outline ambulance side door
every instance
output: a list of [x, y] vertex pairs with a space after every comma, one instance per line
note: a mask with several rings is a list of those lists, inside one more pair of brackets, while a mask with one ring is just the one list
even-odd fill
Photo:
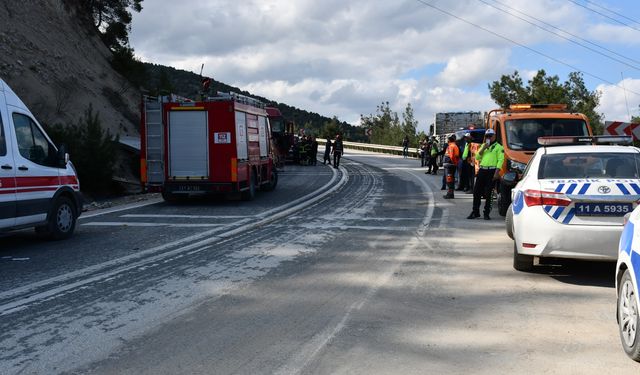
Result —
[[12, 150], [12, 145], [10, 141], [10, 132], [8, 127], [8, 123], [6, 115], [6, 105], [3, 93], [0, 91], [0, 229], [5, 228], [9, 228], [15, 225], [16, 209], [15, 165]]
[[57, 151], [44, 132], [30, 114], [15, 107], [10, 114], [16, 142], [18, 148], [14, 154], [16, 170], [16, 209], [17, 213], [16, 225], [32, 224], [45, 221], [49, 210], [52, 204], [52, 198], [60, 186], [59, 170], [56, 159]]

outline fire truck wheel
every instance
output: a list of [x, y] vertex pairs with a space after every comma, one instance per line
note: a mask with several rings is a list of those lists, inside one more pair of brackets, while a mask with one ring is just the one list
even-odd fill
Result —
[[270, 179], [268, 183], [262, 185], [261, 188], [262, 191], [272, 191], [276, 188], [278, 181], [277, 169], [276, 171], [275, 167], [272, 171], [272, 174]]
[[48, 223], [42, 226], [36, 227], [36, 233], [51, 240], [60, 240], [68, 238], [73, 234], [76, 225], [77, 217], [77, 211], [73, 203], [69, 198], [61, 196], [57, 199], [48, 216]]
[[173, 193], [162, 190], [161, 194], [164, 201], [170, 203], [175, 203], [183, 201], [187, 196], [178, 195]]
[[252, 172], [250, 176], [249, 185], [248, 189], [242, 192], [242, 199], [246, 201], [249, 201], [254, 199], [256, 194], [256, 182], [255, 184], [256, 179], [255, 172]]

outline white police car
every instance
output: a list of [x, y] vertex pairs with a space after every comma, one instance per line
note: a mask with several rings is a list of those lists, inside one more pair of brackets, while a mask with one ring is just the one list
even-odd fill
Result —
[[527, 271], [533, 268], [534, 257], [569, 258], [591, 260], [617, 260], [617, 246], [623, 226], [624, 215], [633, 211], [640, 199], [640, 150], [630, 146], [611, 145], [612, 142], [630, 144], [631, 137], [602, 137], [543, 137], [538, 140], [543, 147], [537, 150], [524, 172], [522, 179], [512, 191], [512, 204], [507, 214], [507, 232], [514, 241], [513, 265], [516, 270]]
[[638, 276], [640, 276], [640, 243], [638, 243], [638, 233], [636, 233], [636, 228], [640, 228], [640, 208], [637, 208], [630, 214], [619, 241], [619, 252], [616, 270], [617, 310], [617, 318], [621, 340], [624, 349], [628, 356], [635, 360], [640, 362], [640, 330], [638, 329], [639, 317], [638, 308], [640, 305], [640, 300], [638, 294], [640, 288]]

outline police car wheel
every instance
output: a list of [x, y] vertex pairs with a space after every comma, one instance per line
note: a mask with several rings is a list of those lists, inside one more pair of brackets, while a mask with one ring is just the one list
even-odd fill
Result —
[[53, 207], [48, 217], [48, 223], [44, 226], [37, 227], [36, 231], [38, 234], [53, 240], [60, 240], [68, 238], [73, 234], [77, 219], [76, 209], [72, 201], [66, 197], [59, 197], [55, 202]]
[[519, 254], [517, 251], [517, 247], [514, 241], [513, 252], [513, 266], [516, 270], [525, 272], [533, 270], [533, 263], [534, 257], [530, 255]]
[[514, 239], [513, 234], [513, 213], [512, 209], [508, 209], [506, 215], [505, 220], [505, 224], [506, 232], [509, 238]]
[[636, 300], [636, 296], [637, 292], [634, 285], [628, 270], [625, 270], [620, 283], [618, 294], [618, 323], [621, 340], [624, 349], [627, 355], [634, 360], [640, 362], [640, 330], [638, 329], [639, 317], [638, 306]]

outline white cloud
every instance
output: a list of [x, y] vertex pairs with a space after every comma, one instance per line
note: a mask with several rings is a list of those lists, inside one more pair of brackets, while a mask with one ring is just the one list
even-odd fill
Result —
[[602, 93], [599, 108], [598, 106], [597, 111], [604, 114], [606, 121], [622, 121], [626, 122], [630, 121], [629, 115], [633, 117], [640, 116], [639, 110], [640, 100], [640, 79], [626, 79], [617, 83], [617, 86], [613, 85], [599, 85], [596, 89]]
[[[494, 107], [486, 84], [518, 69], [525, 81], [543, 67], [549, 75], [559, 74], [550, 61], [522, 48], [515, 48], [512, 42], [440, 12], [418, 1], [352, 0], [345, 2], [341, 0], [249, 0], [233, 2], [217, 0], [184, 3], [160, 0], [144, 3], [143, 13], [135, 15], [131, 38], [132, 46], [144, 60], [197, 72], [204, 62], [204, 74], [264, 97], [328, 116], [336, 115], [342, 120], [357, 124], [360, 114], [371, 114], [381, 102], [388, 101], [394, 110], [401, 114], [407, 103], [411, 103], [421, 128], [426, 129], [435, 111], [487, 110]], [[609, 65], [590, 61], [563, 49], [567, 43], [539, 29], [475, 0], [429, 0], [428, 3], [518, 43], [544, 50], [540, 45], [560, 49], [572, 63], [605, 69]], [[513, 0], [508, 3], [510, 7], [581, 35], [590, 30], [594, 38], [613, 38], [619, 30], [597, 20], [584, 9], [564, 0]]]
[[487, 76], [493, 76], [498, 77], [508, 67], [509, 50], [500, 50], [483, 48], [471, 50], [470, 52], [451, 57], [448, 62], [446, 67], [439, 75], [438, 79], [446, 85], [457, 86], [475, 85], [486, 79]]
[[589, 38], [594, 41], [607, 43], [608, 42], [613, 42], [619, 45], [613, 50], [624, 55], [628, 51], [620, 50], [620, 45], [625, 46], [634, 46], [635, 49], [640, 44], [639, 31], [623, 25], [603, 24], [595, 25], [587, 30]]

